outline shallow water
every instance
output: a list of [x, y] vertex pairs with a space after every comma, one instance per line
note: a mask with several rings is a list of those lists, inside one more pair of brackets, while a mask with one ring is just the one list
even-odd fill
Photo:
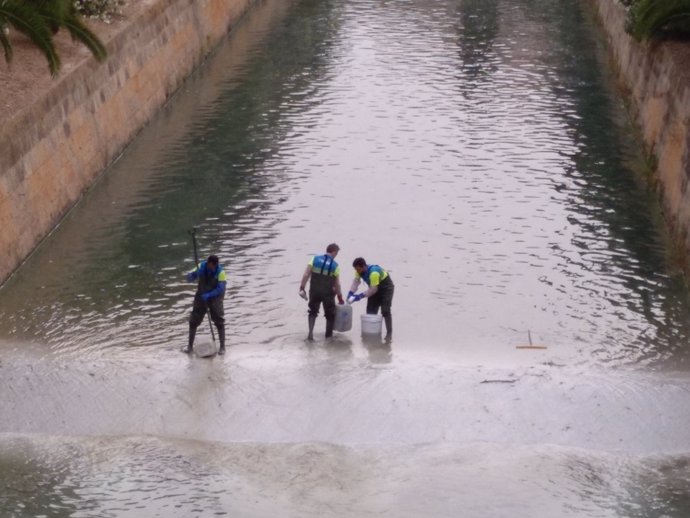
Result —
[[[3, 446], [3, 469], [0, 475], [1, 501], [25, 492], [31, 495], [7, 510], [21, 516], [51, 506], [51, 516], [173, 516], [232, 516], [251, 517], [274, 516], [392, 516], [420, 516], [589, 516], [603, 517], [684, 516], [690, 508], [687, 496], [679, 496], [688, 484], [688, 460], [657, 457], [634, 459], [550, 446], [531, 447], [478, 444], [446, 444], [374, 447], [364, 446], [353, 447], [327, 444], [210, 444], [141, 437], [108, 439], [52, 440], [36, 443], [10, 436]], [[38, 495], [24, 481], [28, 478], [43, 490]], [[36, 460], [27, 466], [23, 460], [28, 457]]]
[[[266, 1], [260, 3], [0, 292], [0, 469], [0, 508], [7, 516], [328, 516], [687, 516], [690, 512], [687, 467], [690, 444], [688, 291], [674, 263], [653, 194], [647, 188], [639, 142], [626, 119], [587, 4], [539, 1]], [[329, 343], [305, 344], [306, 309], [296, 290], [305, 263], [332, 241], [338, 241], [345, 286], [351, 281], [350, 263], [357, 255], [388, 268], [397, 287], [394, 302], [395, 339], [391, 346], [360, 339], [356, 304], [354, 330]], [[203, 254], [218, 252], [231, 277], [226, 302], [230, 351], [224, 359], [200, 360], [180, 355], [193, 288], [183, 280], [193, 261], [188, 229], [198, 227]], [[518, 349], [530, 340], [546, 349]]]

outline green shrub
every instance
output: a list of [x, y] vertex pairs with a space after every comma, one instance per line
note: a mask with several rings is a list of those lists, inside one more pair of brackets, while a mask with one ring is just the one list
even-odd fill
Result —
[[690, 38], [690, 0], [628, 0], [623, 3], [629, 5], [628, 18], [626, 28], [629, 33], [638, 40], [667, 37], [674, 38]]
[[112, 15], [120, 13], [121, 9], [125, 3], [125, 0], [74, 0], [74, 6], [79, 13], [84, 16], [97, 18], [105, 21], [109, 21]]

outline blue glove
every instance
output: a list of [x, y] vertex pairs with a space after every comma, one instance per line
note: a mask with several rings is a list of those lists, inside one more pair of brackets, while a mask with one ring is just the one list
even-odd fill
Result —
[[210, 293], [207, 292], [202, 294], [201, 297], [204, 302], [208, 302], [208, 301], [211, 297]]
[[354, 295], [354, 300], [352, 301], [358, 301], [364, 298], [365, 298], [365, 293], [361, 293]]
[[347, 297], [345, 298], [349, 299], [349, 298], [354, 296], [355, 295], [353, 291], [348, 291]]
[[188, 274], [187, 272], [186, 278], [187, 282], [191, 282], [195, 281], [197, 277], [196, 272], [189, 272]]

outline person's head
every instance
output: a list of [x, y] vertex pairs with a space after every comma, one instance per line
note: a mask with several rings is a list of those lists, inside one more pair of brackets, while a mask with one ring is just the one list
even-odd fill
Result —
[[207, 262], [207, 266], [213, 273], [217, 269], [219, 262], [219, 258], [215, 255], [210, 255], [207, 259], [206, 264]]
[[335, 243], [332, 243], [327, 246], [326, 251], [327, 253], [333, 257], [334, 257], [338, 254], [339, 250], [339, 246]]
[[367, 264], [364, 258], [361, 257], [357, 257], [353, 262], [353, 266], [356, 271], [360, 274], [361, 274], [365, 272], [367, 268]]

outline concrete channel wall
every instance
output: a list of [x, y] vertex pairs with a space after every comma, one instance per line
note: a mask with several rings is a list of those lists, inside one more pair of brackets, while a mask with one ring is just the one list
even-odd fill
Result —
[[685, 252], [690, 254], [690, 192], [687, 187], [690, 176], [690, 45], [686, 42], [638, 43], [625, 32], [626, 9], [616, 0], [593, 0], [596, 7], [625, 87], [629, 90], [635, 115], [642, 132], [648, 152], [656, 158], [656, 169], [655, 173], [664, 214], [674, 236], [683, 246]]
[[142, 0], [142, 6], [121, 31], [105, 42], [110, 56], [100, 65], [90, 58], [57, 79], [48, 92], [10, 120], [4, 121], [0, 132], [0, 285], [50, 232], [102, 172], [116, 157], [191, 72], [226, 34], [252, 4], [253, 0]]

